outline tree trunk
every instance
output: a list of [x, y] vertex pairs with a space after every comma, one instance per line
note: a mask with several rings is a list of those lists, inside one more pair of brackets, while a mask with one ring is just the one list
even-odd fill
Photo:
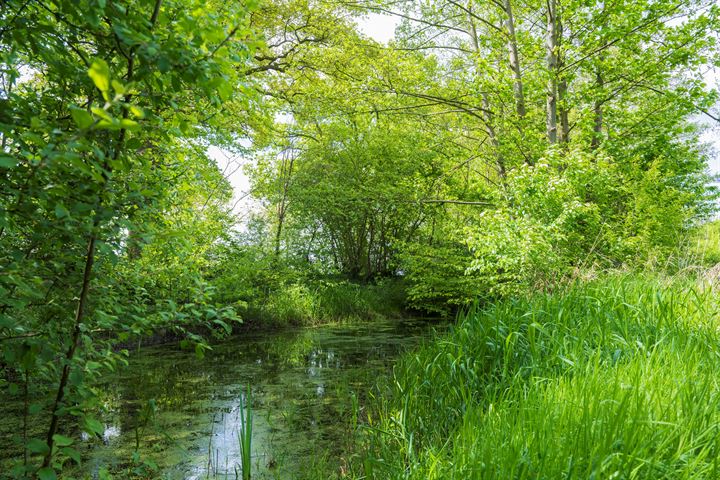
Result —
[[546, 64], [548, 72], [547, 90], [546, 97], [546, 123], [547, 137], [550, 144], [557, 144], [557, 117], [558, 87], [557, 80], [558, 60], [557, 51], [558, 53], [556, 14], [556, 0], [547, 0], [546, 19]]
[[281, 198], [277, 208], [278, 222], [275, 238], [274, 252], [276, 258], [279, 257], [282, 232], [284, 225], [284, 220], [286, 216], [288, 194], [291, 178], [293, 172], [295, 156], [292, 145], [291, 144], [285, 152], [284, 151], [281, 167], [281, 175], [283, 180]]
[[482, 93], [482, 103], [485, 110], [484, 116], [485, 116], [487, 131], [492, 145], [495, 151], [496, 163], [500, 179], [503, 180], [506, 178], [506, 169], [504, 157], [500, 149], [500, 144], [493, 126], [493, 116], [490, 111], [490, 105], [487, 93]]
[[82, 284], [79, 296], [70, 346], [65, 356], [65, 362], [62, 372], [60, 381], [52, 409], [52, 419], [48, 430], [46, 443], [48, 447], [48, 452], [44, 457], [42, 466], [47, 467], [50, 465], [54, 443], [54, 437], [57, 432], [59, 418], [58, 411], [63, 401], [72, 363], [78, 346], [81, 333], [81, 328], [84, 317], [90, 285], [90, 280], [94, 262], [96, 239], [94, 232], [89, 239], [85, 261]]
[[[484, 91], [482, 94], [483, 116], [485, 120], [486, 130], [492, 146], [495, 151], [496, 163], [499, 176], [503, 181], [506, 176], [506, 168], [504, 158], [500, 149], [500, 145], [494, 126], [494, 118], [490, 106], [489, 95]], [[478, 57], [482, 54], [478, 40], [478, 35], [476, 26], [472, 16], [469, 16], [469, 23], [470, 23], [472, 39], [475, 53]]]
[[569, 116], [569, 107], [567, 103], [567, 95], [568, 85], [567, 78], [562, 75], [564, 60], [561, 50], [561, 45], [563, 37], [563, 33], [562, 20], [559, 12], [556, 12], [557, 42], [558, 47], [557, 56], [558, 62], [557, 71], [559, 76], [558, 81], [558, 112], [560, 125], [559, 136], [559, 142], [563, 144], [568, 144], [570, 139]]
[[559, 105], [558, 112], [560, 121], [559, 140], [560, 143], [565, 144], [569, 143], [570, 138], [569, 127], [569, 115], [568, 108], [566, 104], [567, 98], [567, 82], [565, 79], [561, 79], [558, 83], [558, 93]]
[[594, 104], [593, 115], [594, 116], [593, 133], [591, 141], [591, 147], [594, 151], [600, 146], [603, 134], [603, 121], [602, 98], [601, 99], [604, 82], [600, 66], [598, 66], [596, 70], [596, 86], [598, 90]]
[[517, 114], [522, 120], [526, 114], [522, 79], [515, 28], [514, 17], [513, 17], [511, 0], [504, 0], [503, 5], [505, 13], [505, 23], [507, 31], [508, 40], [509, 60], [510, 66], [513, 73], [514, 83], [514, 94]]

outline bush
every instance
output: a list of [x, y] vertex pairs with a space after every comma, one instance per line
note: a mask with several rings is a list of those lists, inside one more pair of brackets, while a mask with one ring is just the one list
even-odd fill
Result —
[[456, 219], [454, 229], [446, 227], [431, 242], [410, 244], [404, 249], [403, 268], [407, 271], [410, 305], [427, 310], [447, 312], [449, 305], [466, 305], [478, 297], [486, 301], [515, 296], [552, 286], [588, 267], [613, 268], [628, 266], [665, 264], [693, 224], [709, 211], [703, 200], [708, 192], [698, 171], [661, 157], [649, 159], [631, 158], [621, 162], [605, 153], [550, 148], [534, 165], [523, 165], [508, 172], [502, 188], [486, 192], [488, 207], [448, 206], [448, 217]]

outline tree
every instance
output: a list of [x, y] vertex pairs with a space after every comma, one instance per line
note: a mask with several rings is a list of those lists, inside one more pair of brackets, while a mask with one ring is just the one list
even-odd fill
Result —
[[[45, 440], [23, 438], [25, 458], [13, 473], [51, 478], [67, 459], [80, 459], [69, 438], [60, 434], [62, 422], [78, 414], [82, 429], [98, 434], [99, 423], [84, 413], [93, 400], [84, 376], [92, 377], [118, 360], [103, 340], [130, 331], [133, 317], [120, 314], [124, 311], [141, 315], [149, 298], [138, 298], [126, 308], [93, 294], [93, 286], [107, 293], [112, 263], [134, 260], [122, 256], [137, 247], [137, 232], [148, 232], [148, 218], [157, 217], [168, 205], [166, 195], [175, 188], [173, 173], [191, 167], [204, 157], [181, 154], [213, 130], [213, 120], [229, 104], [241, 105], [246, 101], [234, 93], [240, 79], [236, 65], [247, 60], [253, 48], [248, 5], [213, 4], [209, 10], [201, 3], [138, 0], [130, 2], [7, 2], [0, 15], [0, 72], [2, 79], [0, 126], [2, 145], [0, 152], [0, 262], [3, 274], [0, 278], [0, 346], [9, 376], [23, 374], [26, 410], [23, 431], [27, 431], [32, 391], [40, 394], [49, 380], [54, 385]], [[31, 463], [28, 454], [40, 454], [40, 467]]]

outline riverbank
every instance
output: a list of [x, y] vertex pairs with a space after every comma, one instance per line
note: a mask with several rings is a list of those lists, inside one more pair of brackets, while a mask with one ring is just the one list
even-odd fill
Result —
[[306, 326], [339, 323], [350, 323], [385, 318], [396, 318], [406, 314], [405, 289], [400, 279], [383, 279], [373, 283], [357, 283], [329, 278], [277, 285], [268, 291], [246, 300], [246, 307], [240, 312], [243, 317], [249, 319], [247, 323], [256, 323], [263, 327]]
[[[335, 325], [351, 325], [385, 319], [413, 318], [428, 315], [408, 308], [405, 301], [405, 290], [401, 279], [384, 279], [374, 283], [357, 283], [329, 278], [308, 282], [279, 285], [265, 292], [257, 292], [252, 296], [241, 299], [228, 294], [222, 296], [217, 305], [233, 305], [240, 320], [232, 324], [230, 336], [259, 332], [274, 332], [297, 327], [308, 328]], [[122, 349], [134, 350], [144, 346], [152, 346], [181, 341], [191, 335], [201, 338], [218, 340], [228, 335], [224, 330], [213, 329], [201, 324], [178, 332], [170, 328], [164, 328], [148, 333], [139, 334], [115, 343], [115, 351]]]
[[354, 478], [415, 478], [420, 479], [525, 478], [716, 478], [720, 473], [717, 460], [720, 437], [720, 386], [716, 377], [720, 367], [719, 301], [716, 291], [688, 277], [672, 278], [658, 275], [607, 274], [598, 279], [568, 286], [550, 294], [541, 293], [473, 309], [462, 315], [453, 331], [402, 357], [394, 371], [394, 376], [376, 397], [367, 426], [361, 430], [350, 476]]

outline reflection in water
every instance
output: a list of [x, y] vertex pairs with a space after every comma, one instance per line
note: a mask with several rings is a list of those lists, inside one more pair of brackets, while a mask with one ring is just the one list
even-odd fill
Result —
[[[318, 453], [338, 460], [350, 437], [351, 395], [363, 399], [363, 393], [384, 374], [402, 349], [418, 342], [431, 328], [425, 323], [416, 321], [384, 322], [348, 327], [329, 327], [259, 334], [234, 338], [214, 347], [204, 360], [198, 360], [192, 352], [181, 351], [174, 345], [146, 348], [133, 355], [129, 367], [107, 379], [101, 387], [104, 410], [102, 418], [106, 426], [101, 441], [84, 437], [87, 459], [81, 468], [95, 476], [100, 467], [120, 469], [130, 463], [138, 437], [141, 453], [158, 464], [164, 479], [200, 479], [216, 472], [220, 478], [233, 477], [240, 462], [238, 431], [246, 386], [251, 385], [253, 416], [253, 478], [292, 478]], [[145, 408], [154, 399], [157, 412], [148, 417]]]

